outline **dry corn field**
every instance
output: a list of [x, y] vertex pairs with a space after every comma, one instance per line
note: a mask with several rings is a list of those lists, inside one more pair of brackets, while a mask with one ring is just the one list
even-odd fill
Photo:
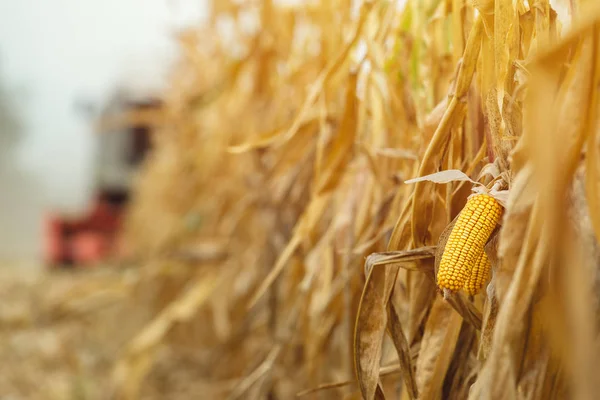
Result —
[[69, 288], [29, 302], [30, 319], [4, 317], [2, 335], [17, 335], [31, 328], [70, 331], [59, 347], [68, 383], [62, 393], [33, 388], [49, 362], [41, 360], [35, 371], [19, 372], [20, 386], [3, 379], [0, 389], [21, 394], [10, 398], [159, 399], [595, 399], [600, 391], [600, 246], [600, 129], [598, 89], [600, 82], [600, 3], [594, 0], [492, 0], [332, 1], [214, 0], [207, 24], [178, 34], [181, 52], [160, 112], [129, 117], [151, 120], [155, 147], [143, 166], [129, 214], [126, 236], [134, 254], [126, 266], [70, 277]]

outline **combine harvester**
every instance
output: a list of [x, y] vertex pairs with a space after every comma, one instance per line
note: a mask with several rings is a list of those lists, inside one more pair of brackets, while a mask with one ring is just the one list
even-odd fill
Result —
[[119, 234], [125, 209], [129, 201], [133, 175], [141, 163], [150, 147], [150, 125], [145, 118], [121, 118], [125, 116], [143, 115], [158, 108], [160, 103], [153, 99], [122, 100], [116, 97], [102, 114], [98, 131], [98, 150], [96, 163], [94, 192], [90, 206], [84, 215], [70, 216], [64, 213], [51, 212], [47, 214], [44, 223], [44, 253], [45, 263], [51, 267], [84, 267], [96, 265], [110, 258], [119, 252]]

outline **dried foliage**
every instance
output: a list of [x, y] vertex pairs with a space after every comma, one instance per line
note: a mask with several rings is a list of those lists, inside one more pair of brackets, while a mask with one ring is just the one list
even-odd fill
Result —
[[[186, 384], [164, 378], [184, 372], [189, 389], [181, 398], [295, 398], [510, 399], [593, 398], [598, 390], [598, 284], [600, 217], [599, 123], [597, 90], [600, 77], [600, 9], [593, 0], [554, 4], [561, 18], [547, 0], [427, 0], [406, 2], [337, 0], [290, 5], [272, 0], [252, 1], [214, 0], [208, 26], [180, 34], [182, 56], [160, 114], [155, 116], [154, 150], [145, 165], [130, 212], [128, 237], [143, 265], [131, 300], [149, 319], [121, 353], [113, 375], [115, 398], [134, 399]], [[504, 208], [502, 220], [484, 248], [492, 266], [491, 279], [479, 294], [439, 292], [434, 278], [454, 220], [473, 191], [490, 193]]]
[[[548, 1], [418, 1], [402, 4], [384, 1], [303, 3], [294, 7], [269, 0], [258, 2], [213, 1], [213, 15], [207, 27], [181, 35], [183, 57], [168, 95], [162, 125], [155, 135], [156, 149], [143, 174], [131, 216], [131, 236], [148, 260], [153, 292], [158, 290], [156, 316], [132, 342], [118, 368], [121, 394], [133, 399], [157, 355], [157, 345], [165, 343], [202, 353], [206, 381], [237, 382], [222, 389], [229, 398], [293, 397], [297, 393], [326, 398], [553, 398], [594, 396], [595, 380], [598, 249], [595, 237], [600, 231], [596, 123], [600, 12], [593, 2], [560, 3], [561, 19]], [[485, 250], [493, 268], [488, 288], [474, 297], [462, 292], [439, 294], [434, 278], [452, 224], [472, 191], [491, 193], [506, 209]], [[173, 255], [195, 250], [198, 257], [174, 264]], [[215, 260], [205, 254], [224, 253], [224, 259]]]

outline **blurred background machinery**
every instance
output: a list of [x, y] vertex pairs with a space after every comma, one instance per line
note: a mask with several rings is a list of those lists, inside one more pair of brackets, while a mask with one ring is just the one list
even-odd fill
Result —
[[[99, 119], [100, 123], [97, 135], [98, 149], [95, 163], [94, 184], [91, 202], [86, 212], [74, 215], [53, 210], [47, 211], [44, 223], [44, 256], [46, 264], [50, 266], [87, 266], [96, 264], [113, 256], [119, 249], [119, 233], [125, 209], [129, 201], [133, 177], [150, 147], [150, 127], [146, 121], [133, 119], [118, 119], [119, 115], [132, 115], [138, 112], [150, 111], [159, 107], [160, 102], [154, 98], [140, 98], [118, 94], [108, 104], [102, 112]], [[115, 115], [118, 122], [105, 124], [101, 122], [114, 120]]]

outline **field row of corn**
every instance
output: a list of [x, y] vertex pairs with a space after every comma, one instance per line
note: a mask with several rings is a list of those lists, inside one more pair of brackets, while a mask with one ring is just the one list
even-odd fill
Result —
[[295, 2], [214, 0], [207, 26], [180, 32], [181, 55], [160, 111], [150, 116], [155, 126], [153, 150], [145, 164], [129, 214], [127, 236], [140, 266], [127, 290], [121, 320], [138, 317], [112, 371], [112, 395], [124, 399], [144, 398], [161, 386], [187, 388], [168, 398], [252, 399], [329, 398], [360, 399], [593, 399], [598, 390], [599, 284], [600, 187], [598, 93], [600, 81], [600, 4], [592, 0], [535, 0], [301, 1]]
[[155, 135], [156, 148], [146, 166], [130, 216], [130, 237], [146, 261], [143, 270], [156, 292], [155, 318], [134, 338], [117, 368], [121, 393], [134, 399], [162, 346], [195, 352], [217, 398], [417, 398], [421, 399], [508, 398], [512, 399], [593, 398], [597, 390], [598, 282], [600, 217], [599, 142], [597, 90], [600, 78], [600, 9], [594, 1], [501, 0], [339, 1], [287, 3], [267, 0], [258, 2], [214, 1], [208, 26], [181, 34], [182, 56]]

